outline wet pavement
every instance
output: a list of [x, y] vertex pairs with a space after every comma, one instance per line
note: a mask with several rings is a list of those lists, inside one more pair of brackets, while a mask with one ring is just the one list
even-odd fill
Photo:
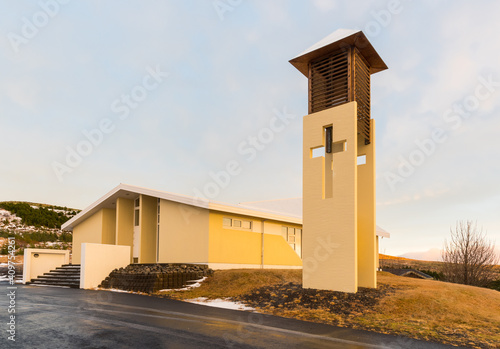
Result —
[[[447, 346], [398, 337], [307, 322], [255, 313], [215, 308], [172, 300], [133, 294], [63, 288], [15, 285], [16, 289], [10, 288], [7, 282], [0, 282], [0, 317], [1, 329], [0, 348], [209, 348], [406, 348], [452, 348]], [[14, 325], [8, 325], [10, 315], [15, 315]], [[7, 338], [15, 333], [15, 343]], [[8, 332], [9, 326], [14, 326], [14, 332]], [[9, 304], [15, 312], [8, 313]]]

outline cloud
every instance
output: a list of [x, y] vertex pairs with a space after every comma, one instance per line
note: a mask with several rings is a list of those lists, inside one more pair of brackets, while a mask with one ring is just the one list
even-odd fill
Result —
[[336, 0], [314, 0], [313, 2], [314, 6], [318, 8], [321, 11], [331, 11], [337, 8], [338, 5]]

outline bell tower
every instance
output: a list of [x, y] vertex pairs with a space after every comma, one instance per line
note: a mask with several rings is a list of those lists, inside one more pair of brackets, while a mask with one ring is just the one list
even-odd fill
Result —
[[357, 292], [358, 287], [377, 288], [376, 269], [378, 254], [376, 249], [375, 216], [375, 121], [371, 119], [370, 106], [370, 75], [388, 68], [362, 31], [339, 29], [290, 61], [296, 68], [308, 78], [308, 114], [303, 119], [303, 287], [348, 292]]

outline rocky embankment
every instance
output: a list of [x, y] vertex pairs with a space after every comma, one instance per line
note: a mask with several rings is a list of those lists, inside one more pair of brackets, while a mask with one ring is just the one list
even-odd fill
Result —
[[149, 293], [153, 293], [165, 289], [175, 289], [184, 287], [191, 282], [213, 274], [213, 270], [204, 265], [184, 264], [132, 264], [126, 267], [113, 270], [107, 278], [101, 283], [100, 287], [105, 288], [112, 288], [130, 291]]

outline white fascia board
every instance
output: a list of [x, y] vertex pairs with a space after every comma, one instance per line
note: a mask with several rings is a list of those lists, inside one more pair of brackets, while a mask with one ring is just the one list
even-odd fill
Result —
[[209, 207], [210, 211], [211, 210], [242, 215], [249, 216], [269, 220], [280, 221], [295, 224], [302, 225], [302, 219], [298, 217], [294, 217], [282, 215], [275, 213], [267, 211], [253, 210], [231, 205], [210, 202]]
[[287, 222], [297, 224], [302, 224], [302, 219], [299, 217], [292, 217], [270, 212], [247, 209], [236, 206], [215, 202], [211, 202], [205, 199], [182, 195], [125, 184], [120, 184], [62, 225], [62, 230], [66, 230], [70, 231], [77, 225], [102, 208], [108, 199], [122, 192], [129, 192], [140, 195], [145, 195], [184, 204], [191, 206], [213, 210], [255, 217], [265, 219]]
[[95, 213], [102, 208], [102, 207], [109, 198], [121, 192], [129, 192], [140, 195], [145, 195], [189, 205], [208, 209], [208, 201], [206, 200], [193, 197], [180, 195], [162, 191], [154, 190], [126, 184], [120, 184], [69, 220], [61, 226], [62, 230], [67, 230], [71, 231], [73, 228], [84, 220], [90, 215]]
[[385, 230], [377, 225], [376, 228], [376, 235], [380, 237], [390, 238], [390, 233]]
[[83, 218], [88, 215], [88, 213], [94, 210], [106, 200], [113, 195], [119, 191], [122, 184], [121, 184], [114, 188], [102, 197], [81, 211], [76, 215], [69, 220], [62, 224], [61, 229], [64, 230], [72, 230], [73, 226], [77, 224], [73, 224], [79, 221]]

